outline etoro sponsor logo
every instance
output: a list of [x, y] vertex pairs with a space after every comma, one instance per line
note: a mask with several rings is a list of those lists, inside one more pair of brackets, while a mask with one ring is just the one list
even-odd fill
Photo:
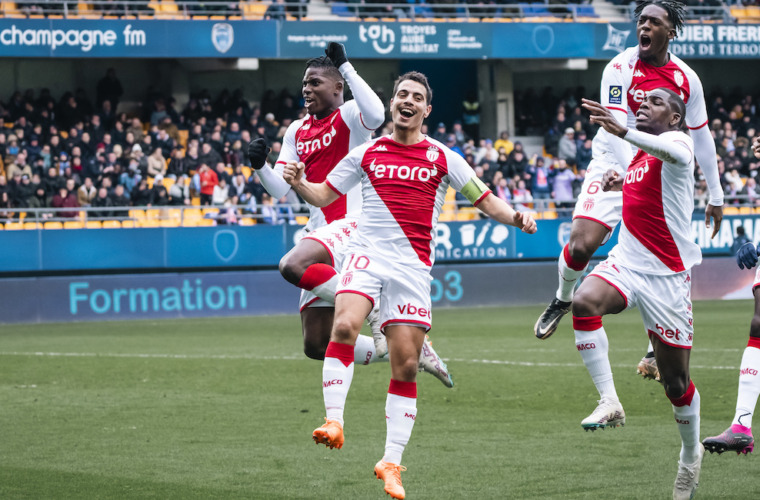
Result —
[[434, 165], [432, 169], [425, 166], [390, 165], [376, 164], [376, 159], [373, 158], [369, 168], [374, 174], [376, 178], [383, 178], [426, 182], [437, 175], [437, 167]]
[[296, 144], [297, 151], [299, 155], [309, 154], [310, 153], [330, 146], [337, 132], [335, 128], [331, 127], [331, 131], [323, 135], [307, 141], [298, 141]]

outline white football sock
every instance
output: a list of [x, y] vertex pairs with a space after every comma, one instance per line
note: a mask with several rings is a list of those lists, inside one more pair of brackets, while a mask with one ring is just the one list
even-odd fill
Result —
[[675, 401], [671, 399], [674, 414], [682, 442], [682, 448], [680, 454], [680, 459], [683, 464], [694, 464], [698, 458], [699, 451], [700, 417], [700, 395], [691, 381], [690, 386], [686, 393]]
[[330, 342], [323, 364], [322, 376], [323, 380], [323, 395], [326, 413], [326, 417], [330, 420], [337, 420], [343, 426], [343, 415], [347, 396], [352, 380], [354, 370], [353, 353], [353, 346]]
[[364, 365], [376, 362], [388, 362], [390, 358], [387, 356], [380, 358], [376, 355], [376, 350], [374, 340], [371, 336], [363, 335], [358, 335], [354, 351], [354, 361], [358, 364]]
[[752, 428], [752, 419], [760, 390], [760, 349], [748, 346], [744, 351], [740, 366], [739, 384], [735, 416], [732, 424], [742, 425], [748, 428]]
[[556, 294], [556, 298], [561, 301], [566, 302], [572, 301], [577, 282], [584, 273], [588, 263], [581, 269], [577, 270], [570, 267], [571, 263], [575, 268], [580, 265], [574, 262], [568, 263], [569, 251], [567, 245], [558, 259], [558, 264], [559, 286]]
[[402, 454], [410, 438], [417, 414], [416, 402], [416, 398], [407, 397], [394, 394], [388, 393], [385, 407], [387, 432], [386, 438], [385, 453], [383, 457], [383, 461], [397, 465], [401, 464]]
[[[601, 397], [615, 400], [619, 400], [615, 387], [608, 355], [609, 345], [605, 330], [601, 325], [601, 318], [579, 318], [573, 317], [576, 346], [591, 377]], [[591, 319], [592, 324], [599, 327], [592, 330], [578, 330], [579, 327], [583, 328], [592, 327], [584, 321]]]

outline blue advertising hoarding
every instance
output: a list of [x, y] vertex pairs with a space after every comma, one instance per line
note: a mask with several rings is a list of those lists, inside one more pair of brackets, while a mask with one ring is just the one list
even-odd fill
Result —
[[[329, 41], [338, 41], [350, 47], [352, 57], [360, 59], [510, 59], [581, 58], [607, 60], [636, 43], [634, 23], [547, 23], [525, 22], [501, 23], [421, 22], [245, 21], [165, 20], [11, 19], [0, 19], [0, 51], [4, 57], [147, 58], [258, 58], [267, 59], [312, 57], [316, 49], [324, 48]], [[736, 58], [743, 59], [760, 57], [760, 24], [688, 24], [671, 45], [672, 53], [684, 58]]]
[[254, 23], [239, 21], [114, 20], [15, 19], [0, 19], [0, 51], [3, 57], [130, 58], [273, 58], [277, 58], [277, 23], [273, 21], [259, 21]]
[[[262, 224], [254, 226], [224, 226], [189, 228], [82, 229], [0, 231], [0, 248], [9, 249], [0, 260], [0, 273], [68, 271], [91, 271], [117, 269], [142, 269], [235, 268], [246, 267], [275, 268], [284, 254], [293, 247], [301, 228], [297, 226], [271, 226]], [[514, 228], [488, 220], [439, 223], [436, 229], [436, 264], [556, 259], [569, 238], [571, 223], [569, 219], [538, 220], [538, 232], [530, 236]], [[718, 235], [711, 239], [702, 214], [694, 214], [691, 233], [705, 255], [724, 255], [728, 253], [737, 226], [743, 225], [748, 235], [755, 241], [760, 241], [760, 217], [753, 215], [726, 217]], [[604, 256], [617, 241], [617, 232], [597, 253], [597, 257]]]

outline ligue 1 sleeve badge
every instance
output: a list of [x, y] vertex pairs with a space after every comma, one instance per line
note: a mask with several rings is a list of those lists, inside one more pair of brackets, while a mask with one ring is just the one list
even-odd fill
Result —
[[234, 31], [232, 26], [227, 23], [216, 23], [213, 27], [211, 36], [212, 42], [217, 51], [221, 53], [226, 53], [232, 46], [234, 42]]

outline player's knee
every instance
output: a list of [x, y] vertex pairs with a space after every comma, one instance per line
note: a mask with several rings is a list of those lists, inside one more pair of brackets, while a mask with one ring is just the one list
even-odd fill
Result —
[[293, 284], [297, 284], [300, 280], [304, 273], [306, 268], [304, 264], [293, 258], [288, 253], [279, 261], [279, 270], [284, 279]]
[[752, 318], [750, 328], [750, 337], [753, 337], [760, 338], [760, 316], [756, 315]]
[[332, 340], [344, 343], [350, 343], [355, 337], [355, 330], [357, 330], [354, 324], [346, 318], [336, 317], [333, 322]]
[[588, 262], [597, 248], [591, 243], [582, 237], [571, 237], [568, 243], [568, 250], [573, 260], [579, 262]]
[[305, 338], [304, 341], [304, 353], [308, 358], [316, 360], [324, 360], [326, 350], [326, 346], [322, 343], [313, 341]]
[[686, 373], [669, 374], [661, 372], [661, 378], [667, 397], [672, 400], [682, 397], [688, 389], [689, 385], [689, 378]]
[[601, 315], [597, 309], [595, 301], [591, 300], [588, 293], [585, 293], [583, 289], [579, 289], [573, 297], [572, 308], [572, 315], [578, 317], [584, 317], [597, 316]]
[[419, 370], [419, 358], [415, 358], [414, 356], [409, 356], [405, 359], [401, 360], [399, 368], [396, 372], [403, 376], [403, 381], [412, 381], [416, 380], [416, 377]]

